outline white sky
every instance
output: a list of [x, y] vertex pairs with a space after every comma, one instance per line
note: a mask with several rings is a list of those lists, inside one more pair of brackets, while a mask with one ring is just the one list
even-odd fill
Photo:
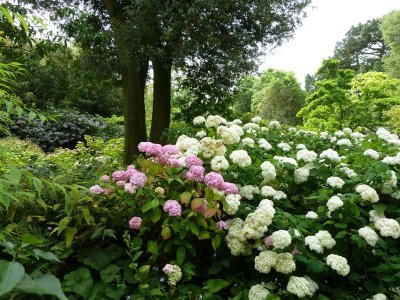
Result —
[[285, 43], [280, 47], [275, 49], [273, 53], [267, 55], [260, 60], [260, 71], [271, 68], [294, 72], [299, 81], [303, 83], [305, 75], [315, 73], [320, 66], [323, 60], [333, 55], [333, 51], [337, 42], [343, 39], [346, 33], [352, 25], [356, 25], [373, 18], [379, 18], [391, 11], [400, 9], [400, 0], [313, 0], [307, 12], [307, 16], [303, 21], [303, 25], [296, 30], [294, 38]]

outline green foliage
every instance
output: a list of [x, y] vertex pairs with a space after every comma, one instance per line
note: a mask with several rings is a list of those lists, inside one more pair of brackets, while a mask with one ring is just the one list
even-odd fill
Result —
[[304, 104], [305, 96], [305, 92], [301, 89], [300, 85], [295, 76], [294, 73], [269, 69], [261, 74], [259, 80], [254, 84], [253, 93], [251, 100], [251, 109], [254, 114], [263, 118], [276, 120], [285, 124], [293, 125], [299, 123], [300, 119], [296, 118], [296, 114]]
[[385, 112], [384, 114], [388, 119], [388, 124], [397, 132], [395, 133], [400, 133], [400, 105], [395, 105]]
[[383, 58], [389, 51], [388, 45], [387, 45], [382, 36], [381, 27], [380, 29], [381, 19], [371, 19], [364, 23], [360, 23], [356, 26], [352, 26], [343, 40], [337, 43], [334, 52], [333, 58], [338, 59], [343, 69], [353, 69], [358, 73], [362, 73], [370, 71], [383, 71]]
[[373, 130], [378, 127], [387, 125], [388, 120], [384, 112], [389, 110], [396, 105], [400, 105], [400, 80], [392, 77], [384, 73], [378, 72], [369, 72], [367, 73], [357, 75], [352, 81], [352, 86], [350, 90], [352, 99], [352, 109], [354, 112], [349, 117], [350, 124], [356, 127], [358, 126], [368, 128]]
[[332, 130], [349, 126], [348, 120], [348, 116], [352, 107], [348, 90], [350, 86], [351, 81], [354, 76], [354, 71], [340, 68], [340, 64], [339, 60], [329, 59], [324, 61], [322, 65], [316, 74], [316, 80], [315, 82], [316, 90], [306, 98], [306, 105], [298, 112], [297, 117], [303, 117], [304, 127], [314, 130]]
[[382, 19], [382, 23], [381, 28], [383, 36], [385, 43], [389, 45], [391, 49], [390, 53], [384, 58], [384, 66], [388, 73], [393, 77], [400, 78], [400, 43], [398, 37], [398, 33], [400, 29], [400, 10], [395, 10], [386, 15]]

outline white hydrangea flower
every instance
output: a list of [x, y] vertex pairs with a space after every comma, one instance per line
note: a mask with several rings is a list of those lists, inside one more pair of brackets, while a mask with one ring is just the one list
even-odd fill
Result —
[[318, 214], [312, 211], [308, 211], [306, 215], [306, 218], [311, 219], [318, 219]]
[[396, 156], [390, 157], [392, 156], [387, 156], [382, 159], [382, 163], [383, 162], [389, 165], [400, 165], [400, 151]]
[[325, 230], [320, 230], [315, 236], [318, 240], [320, 244], [321, 244], [323, 248], [331, 249], [336, 245], [336, 241], [334, 240], [329, 232]]
[[287, 143], [283, 142], [281, 142], [276, 146], [281, 149], [285, 152], [287, 152], [291, 150], [291, 146]]
[[244, 134], [243, 128], [240, 126], [236, 124], [232, 124], [228, 127], [233, 130], [234, 130], [239, 137], [243, 136]]
[[267, 161], [264, 161], [260, 166], [260, 167], [262, 171], [262, 175], [265, 181], [271, 181], [275, 179], [276, 177], [276, 170], [273, 164]]
[[294, 172], [294, 180], [296, 184], [300, 184], [306, 182], [307, 182], [310, 172], [310, 168], [311, 170], [312, 166], [306, 165], [306, 166], [299, 168], [297, 168]]
[[328, 149], [324, 151], [318, 156], [323, 159], [327, 159], [333, 162], [339, 163], [341, 159], [338, 153], [335, 151], [331, 149]]
[[253, 130], [258, 131], [260, 128], [259, 124], [253, 123], [249, 122], [251, 123], [247, 123], [243, 125], [243, 129], [246, 130]]
[[251, 148], [254, 148], [254, 143], [255, 143], [253, 139], [249, 137], [244, 138], [242, 141], [241, 141], [243, 145], [247, 146]]
[[304, 144], [298, 144], [296, 147], [296, 149], [300, 150], [304, 149], [308, 149], [307, 148]]
[[363, 154], [364, 156], [369, 157], [372, 159], [376, 160], [379, 159], [379, 153], [376, 151], [372, 149], [368, 149], [363, 152]]
[[324, 250], [323, 247], [320, 242], [318, 238], [314, 236], [307, 236], [305, 239], [305, 245], [307, 246], [312, 250], [318, 253], [322, 254]]
[[351, 147], [352, 145], [351, 141], [348, 139], [341, 139], [339, 140], [335, 143], [339, 146], [342, 146]]
[[346, 276], [348, 275], [350, 271], [350, 267], [347, 262], [347, 259], [339, 255], [331, 254], [327, 256], [327, 265], [329, 266], [334, 270], [340, 275], [342, 276]]
[[216, 156], [224, 156], [227, 150], [225, 146], [222, 141], [222, 140], [218, 139], [216, 140], [212, 138], [208, 137], [205, 137], [200, 140], [200, 142], [202, 149], [202, 155], [206, 158], [210, 158]]
[[310, 151], [306, 149], [301, 149], [303, 150], [298, 151], [296, 155], [296, 157], [297, 161], [301, 161], [301, 160], [305, 162], [306, 163], [310, 163], [316, 160], [318, 155], [313, 151]]
[[268, 205], [264, 205], [259, 207], [253, 212], [248, 214], [245, 220], [243, 227], [243, 235], [248, 239], [257, 239], [262, 238], [265, 233], [268, 229], [268, 227], [272, 222], [272, 220], [275, 214], [275, 210], [272, 206]]
[[371, 228], [367, 226], [363, 227], [358, 230], [358, 234], [371, 246], [374, 247], [376, 244], [379, 238], [376, 232]]
[[198, 116], [193, 119], [193, 124], [196, 125], [200, 125], [206, 122], [206, 119], [202, 116]]
[[337, 137], [342, 137], [346, 134], [342, 131], [340, 130], [337, 131], [333, 134]]
[[382, 219], [378, 219], [375, 223], [376, 228], [379, 230], [381, 235], [385, 237], [391, 237], [395, 239], [399, 238], [400, 236], [400, 227], [399, 223], [396, 220], [387, 218], [380, 218]]
[[280, 122], [275, 120], [272, 120], [271, 122], [270, 120], [269, 127], [274, 128], [279, 128], [280, 126]]
[[198, 155], [201, 149], [201, 145], [199, 141], [197, 139], [193, 138], [191, 138], [185, 135], [181, 135], [178, 139], [176, 143], [176, 145], [182, 153], [189, 155], [189, 154]]
[[348, 178], [352, 178], [357, 176], [357, 173], [353, 170], [345, 166], [343, 167], [340, 168], [340, 169]]
[[245, 185], [239, 189], [239, 194], [243, 197], [249, 200], [252, 200], [254, 194], [259, 194], [260, 192], [259, 188], [251, 185]]
[[336, 196], [332, 196], [328, 201], [327, 203], [328, 211], [331, 212], [332, 212], [339, 208], [343, 206], [344, 203], [343, 202], [340, 198], [341, 197]]
[[229, 163], [224, 156], [216, 156], [211, 160], [210, 165], [211, 163], [211, 168], [213, 171], [218, 172], [222, 170], [225, 170], [229, 168]]
[[251, 157], [248, 154], [246, 150], [235, 150], [230, 154], [230, 158], [234, 164], [236, 164], [241, 167], [247, 167], [251, 165], [252, 163]]
[[377, 294], [375, 294], [372, 298], [372, 300], [386, 300], [388, 299], [385, 294], [379, 293]]
[[277, 191], [273, 188], [269, 186], [263, 186], [261, 189], [261, 195], [265, 197], [274, 197], [274, 195], [275, 195]]
[[240, 139], [240, 137], [237, 133], [236, 130], [231, 127], [222, 126], [218, 126], [217, 131], [217, 132], [221, 138], [224, 144], [229, 145], [239, 143]]
[[266, 205], [273, 207], [274, 205], [273, 201], [272, 201], [268, 199], [265, 199], [261, 200], [258, 206], [258, 208]]
[[202, 130], [196, 133], [196, 137], [201, 138], [205, 137], [207, 134], [205, 131]]
[[295, 276], [291, 276], [289, 279], [288, 283], [286, 288], [288, 292], [295, 295], [300, 298], [306, 297], [312, 297], [314, 294], [318, 289], [318, 285], [310, 278], [306, 276], [302, 277]]
[[269, 273], [276, 262], [277, 253], [268, 250], [262, 252], [257, 256], [255, 258], [255, 268], [258, 272], [262, 273], [267, 274]]
[[291, 164], [297, 168], [298, 166], [297, 161], [294, 159], [289, 157], [275, 156], [273, 158], [274, 160], [278, 160], [280, 164], [286, 163]]
[[378, 220], [386, 217], [384, 216], [383, 212], [379, 213], [375, 210], [371, 210], [370, 212], [369, 210], [369, 221], [373, 223], [374, 223]]
[[226, 119], [218, 115], [211, 115], [209, 116], [208, 116], [205, 122], [205, 126], [208, 128], [213, 127], [217, 128], [218, 126], [222, 124], [226, 124], [227, 123]]
[[168, 264], [163, 268], [163, 272], [168, 275], [168, 283], [170, 286], [174, 286], [179, 282], [182, 277], [182, 272], [179, 266], [175, 265]]
[[225, 239], [227, 245], [231, 252], [232, 256], [247, 255], [251, 255], [252, 249], [251, 245], [247, 241], [243, 234], [243, 229], [244, 221], [239, 218], [236, 218], [228, 221], [228, 233]]
[[273, 197], [274, 200], [278, 200], [287, 199], [287, 195], [282, 191], [276, 191], [275, 195]]
[[241, 125], [242, 123], [243, 122], [239, 119], [236, 119], [231, 122], [232, 124]]
[[295, 127], [289, 127], [288, 131], [291, 133], [296, 133], [297, 132], [297, 128]]
[[342, 179], [338, 177], [332, 176], [327, 179], [327, 184], [332, 187], [341, 189], [345, 183], [346, 182]]
[[389, 144], [397, 145], [398, 146], [400, 145], [400, 141], [398, 135], [396, 134], [391, 134], [390, 132], [383, 128], [378, 128], [376, 132], [377, 136]]
[[259, 124], [257, 123], [260, 123], [262, 120], [262, 118], [257, 116], [255, 118], [254, 116], [251, 120], [251, 122]]
[[290, 245], [292, 240], [290, 235], [288, 231], [284, 230], [280, 230], [273, 232], [271, 236], [274, 248], [277, 249], [281, 249], [285, 248]]
[[376, 191], [376, 190], [369, 186], [364, 184], [360, 184], [362, 185], [358, 185], [355, 190], [359, 193], [362, 199], [371, 203], [375, 203], [379, 201], [379, 196]]
[[328, 132], [324, 131], [320, 132], [320, 138], [323, 139], [327, 139], [329, 136]]
[[265, 286], [261, 284], [258, 284], [254, 285], [250, 288], [248, 296], [249, 300], [265, 300], [265, 299], [270, 293], [266, 287], [263, 287]]
[[393, 189], [396, 188], [397, 184], [397, 178], [396, 173], [392, 170], [391, 170], [387, 172], [391, 174], [391, 178], [385, 181], [382, 186], [381, 192], [384, 194], [389, 194], [393, 193]]
[[234, 215], [237, 211], [240, 205], [240, 199], [241, 199], [240, 195], [234, 194], [229, 194], [231, 195], [227, 195], [225, 199], [228, 207], [224, 208], [226, 213], [229, 215]]
[[343, 132], [347, 134], [351, 134], [352, 132], [353, 131], [349, 128], [345, 128], [344, 127]]
[[273, 267], [277, 272], [285, 274], [289, 274], [296, 270], [296, 265], [293, 259], [293, 255], [289, 253], [285, 252], [287, 253], [280, 253], [276, 255], [276, 259], [275, 263]]
[[264, 149], [264, 150], [268, 151], [272, 149], [272, 147], [269, 142], [262, 138], [260, 140], [259, 138], [259, 142], [258, 140], [260, 148]]

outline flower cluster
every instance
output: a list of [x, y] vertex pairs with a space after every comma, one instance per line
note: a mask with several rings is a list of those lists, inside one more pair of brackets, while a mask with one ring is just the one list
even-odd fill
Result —
[[170, 286], [174, 286], [181, 280], [182, 276], [182, 272], [179, 266], [171, 264], [166, 264], [163, 269], [162, 269], [165, 274], [167, 274], [168, 278], [168, 283]]

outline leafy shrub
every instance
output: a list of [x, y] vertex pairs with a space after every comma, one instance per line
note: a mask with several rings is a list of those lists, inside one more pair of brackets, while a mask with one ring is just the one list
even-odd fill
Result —
[[87, 114], [79, 113], [75, 111], [52, 111], [53, 117], [46, 122], [42, 122], [41, 120], [31, 120], [27, 114], [23, 114], [17, 118], [11, 128], [13, 133], [23, 139], [30, 139], [41, 147], [45, 151], [53, 151], [56, 147], [70, 148], [74, 148], [79, 141], [83, 141], [84, 135], [98, 132], [107, 126], [94, 117]]
[[22, 166], [29, 164], [33, 164], [37, 161], [44, 158], [44, 154], [40, 147], [33, 143], [29, 141], [25, 140], [21, 140], [16, 138], [9, 137], [0, 139], [0, 171], [6, 171], [11, 165], [15, 165]]

